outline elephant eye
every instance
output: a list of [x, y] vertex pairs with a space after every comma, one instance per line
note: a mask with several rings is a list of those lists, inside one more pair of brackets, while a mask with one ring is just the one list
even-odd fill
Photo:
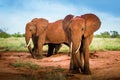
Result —
[[85, 28], [82, 28], [82, 32], [84, 29]]
[[30, 31], [32, 31], [31, 28]]

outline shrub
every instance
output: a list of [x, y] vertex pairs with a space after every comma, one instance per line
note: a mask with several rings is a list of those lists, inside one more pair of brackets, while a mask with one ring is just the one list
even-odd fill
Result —
[[23, 37], [25, 35], [18, 33], [20, 32], [12, 34], [13, 37]]
[[11, 35], [5, 32], [0, 32], [0, 38], [9, 38], [10, 36]]

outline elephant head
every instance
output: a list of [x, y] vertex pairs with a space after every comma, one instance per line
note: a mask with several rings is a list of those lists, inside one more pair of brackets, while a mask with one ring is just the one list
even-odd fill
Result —
[[32, 38], [34, 46], [36, 46], [34, 45], [38, 46], [36, 45], [38, 41], [38, 37], [43, 35], [44, 31], [45, 32], [48, 25], [48, 20], [41, 18], [37, 19], [39, 18], [34, 18], [32, 21], [26, 24], [25, 35], [26, 45], [28, 48], [31, 54], [32, 52], [32, 51], [30, 47], [30, 39]]
[[[68, 15], [64, 18], [63, 23], [63, 28], [68, 38], [70, 44], [72, 56], [71, 57], [70, 70], [75, 71], [77, 71], [78, 72], [80, 68], [81, 70], [81, 72], [88, 74], [90, 74], [91, 73], [89, 67], [89, 45], [92, 40], [93, 33], [99, 29], [101, 24], [101, 22], [97, 16], [93, 14], [85, 14], [81, 16], [78, 16], [74, 17], [74, 15]], [[81, 56], [80, 56], [83, 52], [84, 60], [84, 61], [81, 60]], [[85, 63], [82, 63], [83, 62]]]
[[[81, 43], [81, 40], [84, 33], [85, 32], [85, 20], [83, 18], [78, 17], [78, 16], [74, 17], [74, 15], [68, 15], [64, 18], [64, 20], [63, 20], [63, 28], [68, 38], [70, 45], [71, 43], [76, 42], [76, 43], [74, 43], [75, 46], [72, 46], [72, 49], [73, 47], [76, 47], [76, 50], [77, 50], [77, 48], [79, 45], [77, 45], [78, 43]], [[76, 41], [74, 41], [75, 39]], [[77, 43], [77, 44], [76, 44]]]

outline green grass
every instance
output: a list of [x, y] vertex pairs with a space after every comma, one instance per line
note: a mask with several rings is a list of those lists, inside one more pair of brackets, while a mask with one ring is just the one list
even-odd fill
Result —
[[[94, 38], [90, 46], [90, 50], [94, 51], [103, 50], [101, 51], [110, 50], [120, 50], [120, 38]], [[25, 41], [24, 37], [22, 38], [16, 38], [13, 37], [9, 38], [0, 38], [0, 51], [15, 51], [19, 52], [24, 51], [28, 51], [28, 49], [24, 47], [25, 45]], [[69, 50], [69, 48], [65, 45], [63, 45], [59, 52], [68, 52]], [[47, 51], [48, 50], [48, 46], [47, 45], [43, 47], [43, 51]]]
[[17, 38], [11, 37], [9, 38], [0, 38], [0, 51], [27, 51], [27, 49], [25, 47], [25, 42], [24, 38]]
[[65, 75], [63, 74], [64, 70], [64, 69], [59, 66], [55, 68], [54, 68], [50, 71], [44, 72], [45, 76], [44, 74], [42, 80], [67, 80]]
[[32, 69], [36, 70], [40, 68], [39, 65], [31, 63], [32, 62], [24, 62], [16, 61], [15, 63], [11, 64], [13, 67], [23, 67]]
[[90, 50], [94, 51], [98, 51], [99, 49], [99, 51], [112, 50], [120, 50], [120, 38], [94, 38], [90, 46]]

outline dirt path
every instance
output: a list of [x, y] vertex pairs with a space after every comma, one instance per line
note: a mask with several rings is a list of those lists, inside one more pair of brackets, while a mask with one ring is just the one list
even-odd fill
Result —
[[[39, 59], [39, 60], [31, 58], [30, 54], [26, 52], [5, 52], [0, 53], [0, 80], [120, 80], [120, 51], [107, 51], [105, 52], [101, 52], [91, 53], [90, 60], [90, 66], [92, 73], [91, 75], [75, 74], [70, 73], [69, 70], [69, 66], [70, 58], [67, 53], [62, 53], [55, 55], [52, 56], [47, 58]], [[25, 63], [30, 63], [39, 65], [39, 68], [33, 69], [28, 66], [26, 67], [16, 67], [12, 65], [18, 62]]]

